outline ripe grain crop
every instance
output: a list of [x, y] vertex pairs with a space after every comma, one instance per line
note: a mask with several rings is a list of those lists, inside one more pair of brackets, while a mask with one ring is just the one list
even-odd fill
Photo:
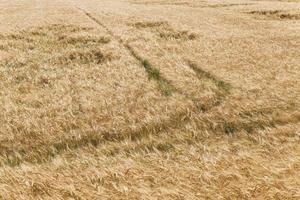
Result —
[[0, 199], [300, 199], [300, 167], [300, 38], [299, 1], [279, 1], [223, 0], [205, 1], [183, 0], [84, 0], [31, 0], [25, 1], [5, 0], [0, 3]]

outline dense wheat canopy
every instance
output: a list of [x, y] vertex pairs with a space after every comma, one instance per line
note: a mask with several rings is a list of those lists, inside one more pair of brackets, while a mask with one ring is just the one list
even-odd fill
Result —
[[1, 0], [0, 5], [0, 199], [300, 199], [300, 4], [298, 0], [265, 1], [242, 0], [16, 0]]

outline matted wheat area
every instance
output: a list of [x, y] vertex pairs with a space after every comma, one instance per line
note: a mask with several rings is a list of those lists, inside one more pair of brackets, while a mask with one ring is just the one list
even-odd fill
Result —
[[299, 0], [265, 1], [243, 0], [215, 0], [211, 1], [177, 0], [1, 0], [0, 5], [0, 199], [213, 199], [300, 199], [300, 4]]

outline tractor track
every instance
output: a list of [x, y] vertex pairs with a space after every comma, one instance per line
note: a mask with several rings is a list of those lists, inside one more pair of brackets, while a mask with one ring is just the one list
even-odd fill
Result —
[[[65, 152], [76, 150], [90, 146], [97, 147], [108, 142], [120, 142], [126, 140], [135, 141], [150, 135], [158, 136], [158, 135], [171, 129], [179, 129], [192, 120], [192, 116], [204, 114], [199, 119], [201, 122], [197, 125], [203, 130], [207, 130], [220, 133], [232, 133], [240, 131], [246, 131], [250, 132], [254, 131], [256, 124], [260, 124], [258, 130], [276, 126], [279, 123], [273, 120], [244, 122], [245, 117], [238, 118], [237, 121], [227, 122], [225, 118], [215, 118], [216, 126], [210, 123], [212, 119], [209, 115], [205, 115], [208, 111], [217, 106], [224, 101], [232, 86], [218, 79], [210, 73], [203, 70], [193, 62], [188, 61], [188, 65], [197, 75], [198, 79], [208, 79], [213, 81], [219, 89], [219, 93], [217, 93], [216, 102], [212, 102], [211, 105], [203, 105], [199, 107], [193, 97], [189, 97], [172, 85], [170, 81], [161, 76], [155, 80], [159, 83], [167, 84], [173, 91], [182, 95], [188, 100], [190, 100], [194, 103], [190, 107], [173, 114], [170, 118], [159, 123], [150, 124], [146, 124], [135, 130], [128, 130], [123, 133], [109, 132], [98, 133], [96, 132], [90, 132], [84, 135], [79, 139], [64, 137], [59, 138], [57, 141], [48, 142], [46, 141], [40, 144], [33, 146], [27, 146], [19, 148], [14, 147], [8, 144], [4, 144], [0, 145], [1, 152], [0, 165], [15, 167], [25, 162], [38, 164], [51, 161], [55, 157]], [[77, 7], [77, 9], [84, 13], [89, 18], [106, 30], [109, 35], [117, 40], [141, 66], [146, 67], [142, 63], [145, 61], [129, 44], [125, 42], [118, 36], [113, 33], [110, 29], [91, 14], [81, 8]], [[292, 122], [295, 124], [299, 123], [300, 118], [297, 115]], [[287, 122], [283, 122], [279, 125], [285, 125]], [[150, 72], [145, 68], [146, 72]], [[261, 112], [267, 114], [267, 112]]]
[[[138, 54], [130, 44], [125, 42], [122, 38], [114, 34], [106, 25], [101, 22], [95, 17], [92, 14], [81, 8], [76, 6], [76, 8], [82, 12], [89, 18], [101, 27], [105, 29], [109, 35], [117, 40], [119, 44], [121, 44], [129, 53], [145, 70], [150, 78], [151, 74], [149, 76], [149, 74], [158, 69], [150, 64], [147, 64], [150, 66], [146, 66], [145, 63], [147, 60]], [[221, 80], [219, 80], [209, 73], [203, 70], [198, 66], [190, 61], [188, 61], [188, 66], [197, 74], [197, 78], [202, 79], [209, 79], [213, 81], [220, 90], [217, 95], [217, 101], [212, 103], [205, 108], [201, 108], [202, 111], [205, 111], [219, 105], [223, 101], [225, 97], [224, 92], [224, 87], [225, 85], [226, 89], [225, 93], [228, 93], [230, 88], [232, 87], [231, 85]], [[171, 92], [175, 92], [182, 96], [187, 100], [191, 100], [197, 107], [201, 107], [205, 106], [200, 103], [192, 97], [186, 94], [182, 91], [174, 86], [171, 82], [171, 81], [167, 79], [159, 74], [157, 78], [154, 78], [158, 84], [159, 85], [163, 84], [164, 85], [168, 88], [169, 88]]]
[[[96, 147], [107, 142], [120, 142], [127, 139], [132, 140], [138, 140], [149, 135], [158, 135], [171, 129], [177, 129], [182, 127], [190, 121], [190, 116], [207, 112], [214, 107], [219, 105], [224, 99], [224, 95], [219, 96], [217, 93], [217, 101], [209, 103], [209, 105], [203, 105], [196, 100], [174, 87], [169, 80], [160, 75], [154, 79], [158, 85], [164, 84], [173, 91], [181, 95], [186, 99], [193, 102], [192, 106], [173, 114], [170, 118], [159, 123], [149, 124], [142, 125], [138, 130], [128, 130], [123, 133], [107, 132], [101, 133], [91, 132], [86, 134], [79, 139], [64, 137], [61, 138], [57, 141], [48, 142], [46, 141], [34, 146], [27, 146], [19, 148], [15, 148], [8, 144], [4, 144], [0, 146], [1, 152], [0, 156], [2, 157], [0, 165], [5, 166], [5, 165], [13, 167], [18, 166], [24, 162], [35, 163], [42, 163], [47, 162], [56, 156], [66, 151], [79, 149], [85, 147], [92, 146]], [[149, 64], [146, 67], [145, 60], [132, 47], [118, 36], [113, 33], [110, 29], [91, 14], [82, 8], [76, 7], [79, 10], [84, 13], [87, 17], [106, 30], [111, 37], [117, 40], [118, 43], [125, 48], [132, 57], [143, 66], [148, 74], [156, 69]], [[196, 76], [200, 78], [212, 79], [214, 82], [218, 82], [215, 78], [204, 73], [204, 76]]]
[[[89, 18], [101, 27], [105, 29], [108, 34], [113, 38], [117, 40], [119, 44], [125, 48], [130, 55], [142, 66], [143, 66], [146, 72], [151, 79], [151, 77], [153, 72], [158, 71], [160, 71], [158, 69], [150, 65], [148, 66], [144, 65], [147, 60], [142, 58], [142, 56], [138, 55], [138, 53], [127, 43], [121, 38], [113, 33], [106, 25], [102, 23], [95, 17], [90, 13], [83, 9], [78, 7], [75, 7], [82, 12]], [[160, 72], [154, 79], [158, 83], [159, 87], [160, 85], [164, 85], [172, 91], [174, 91], [176, 90], [174, 86], [166, 79], [160, 75]], [[162, 93], [165, 93], [163, 90]]]

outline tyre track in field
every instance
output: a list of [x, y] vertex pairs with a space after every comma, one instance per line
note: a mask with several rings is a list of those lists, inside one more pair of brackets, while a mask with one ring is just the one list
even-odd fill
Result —
[[[116, 35], [104, 24], [90, 13], [85, 10], [81, 8], [76, 6], [76, 8], [85, 14], [89, 18], [101, 27], [104, 28], [111, 37], [116, 39], [129, 53], [145, 70], [149, 78], [153, 78], [157, 83], [161, 91], [165, 96], [169, 96], [172, 93], [177, 93], [182, 96], [187, 100], [191, 100], [202, 112], [207, 111], [216, 106], [220, 105], [224, 100], [226, 95], [232, 87], [230, 84], [218, 79], [209, 73], [203, 70], [199, 66], [195, 66], [195, 64], [190, 61], [187, 62], [189, 67], [195, 72], [198, 79], [202, 79], [212, 80], [216, 85], [219, 90], [220, 91], [216, 91], [216, 101], [208, 103], [210, 105], [204, 105], [200, 103], [191, 96], [188, 95], [174, 86], [171, 81], [160, 75], [158, 68], [152, 66], [148, 61], [148, 60], [139, 55], [137, 51], [128, 43], [125, 42], [121, 37]], [[225, 86], [227, 88], [224, 90]]]
[[[232, 122], [227, 122], [225, 118], [212, 118], [205, 115], [208, 111], [217, 106], [225, 100], [231, 86], [209, 73], [203, 70], [196, 64], [190, 61], [187, 61], [188, 65], [196, 74], [199, 79], [203, 79], [212, 80], [216, 85], [218, 89], [216, 92], [216, 101], [204, 106], [200, 108], [196, 105], [192, 97], [188, 97], [179, 90], [174, 90], [188, 99], [194, 102], [192, 106], [175, 113], [168, 119], [157, 123], [145, 124], [136, 130], [131, 130], [129, 129], [123, 132], [111, 132], [109, 131], [100, 133], [96, 131], [92, 131], [88, 132], [78, 139], [66, 137], [62, 137], [55, 141], [46, 141], [35, 146], [15, 147], [4, 144], [0, 145], [1, 152], [0, 163], [1, 166], [8, 166], [15, 167], [25, 162], [38, 164], [51, 161], [53, 158], [65, 152], [76, 150], [89, 146], [98, 147], [108, 142], [121, 142], [126, 140], [135, 141], [148, 136], [153, 135], [157, 136], [171, 129], [177, 129], [182, 127], [193, 119], [192, 115], [204, 114], [200, 119], [198, 125], [201, 130], [207, 130], [220, 133], [233, 133], [237, 131], [245, 130], [250, 132], [253, 129], [263, 129], [267, 127], [272, 127], [278, 123], [278, 122], [272, 120], [243, 122], [244, 117]], [[144, 61], [132, 47], [124, 42], [120, 37], [116, 36], [103, 24], [89, 13], [79, 8], [87, 16], [94, 21], [100, 26], [104, 28], [113, 38], [117, 39], [120, 44], [125, 47], [130, 54], [145, 67], [143, 64]], [[172, 85], [164, 78], [156, 79], [157, 83], [161, 82]], [[291, 120], [289, 123], [298, 123], [300, 119], [297, 115], [292, 122]], [[211, 124], [213, 119], [217, 125]], [[258, 123], [262, 125], [257, 128], [256, 125]], [[151, 73], [151, 68], [148, 72], [145, 68], [147, 73]], [[281, 124], [286, 124], [286, 122], [282, 122]]]
[[89, 18], [101, 27], [105, 29], [106, 31], [111, 37], [116, 39], [121, 46], [123, 46], [132, 57], [144, 68], [149, 78], [155, 80], [157, 83], [161, 92], [165, 95], [168, 96], [173, 92], [178, 92], [178, 90], [165, 78], [159, 73], [159, 69], [158, 69], [154, 67], [145, 59], [141, 56], [127, 43], [120, 37], [114, 34], [109, 28], [90, 13], [83, 9], [78, 7], [75, 7], [82, 12]]
[[[96, 131], [91, 131], [83, 135], [79, 138], [61, 137], [58, 141], [48, 142], [46, 141], [38, 145], [26, 147], [8, 147], [0, 144], [0, 167], [7, 166], [16, 167], [25, 162], [36, 164], [40, 164], [48, 162], [57, 156], [70, 151], [75, 151], [87, 147], [92, 147], [97, 148], [108, 143], [120, 143], [127, 140], [136, 143], [138, 145], [128, 149], [120, 149], [112, 154], [115, 155], [126, 151], [130, 152], [137, 148], [141, 142], [135, 142], [138, 141], [143, 141], [147, 143], [147, 137], [151, 136], [158, 137], [160, 134], [165, 133], [169, 130], [183, 129], [184, 125], [194, 120], [197, 125], [197, 129], [202, 130], [197, 135], [207, 131], [217, 134], [235, 134], [241, 132], [250, 134], [253, 132], [290, 124], [296, 124], [300, 123], [300, 112], [290, 115], [288, 120], [280, 121], [284, 115], [277, 118], [269, 119], [269, 111], [261, 112], [258, 114], [253, 113], [253, 116], [249, 119], [246, 117], [241, 117], [234, 121], [227, 122], [227, 118], [215, 116], [212, 119], [209, 113], [205, 113], [199, 118], [193, 116], [201, 113], [198, 111], [184, 111], [176, 113], [167, 120], [160, 122], [162, 123], [147, 124], [134, 131], [130, 130], [123, 132], [109, 132], [109, 131], [100, 133]], [[269, 109], [277, 112], [281, 112], [287, 108], [285, 107], [278, 107], [277, 109], [273, 107]], [[168, 140], [166, 144], [160, 143], [153, 143], [153, 145], [163, 145], [172, 146], [172, 140]], [[251, 120], [254, 116], [266, 115], [267, 116], [260, 120]], [[172, 134], [165, 137], [174, 137]], [[189, 138], [186, 138], [185, 142], [188, 142]], [[293, 106], [289, 109], [293, 110]], [[153, 148], [150, 145], [149, 148]]]
[[[92, 131], [83, 135], [81, 138], [77, 139], [66, 137], [59, 138], [59, 140], [50, 142], [46, 141], [34, 146], [28, 146], [16, 148], [5, 144], [0, 146], [1, 151], [0, 166], [8, 166], [15, 167], [25, 162], [32, 163], [42, 163], [50, 161], [54, 157], [70, 150], [74, 150], [90, 146], [98, 146], [107, 142], [120, 142], [127, 139], [135, 141], [150, 135], [157, 135], [171, 129], [176, 129], [191, 121], [191, 115], [197, 115], [208, 111], [214, 107], [218, 106], [225, 99], [224, 95], [220, 95], [216, 93], [217, 98], [216, 102], [210, 102], [209, 105], [202, 105], [191, 97], [186, 95], [181, 91], [177, 89], [166, 79], [159, 74], [159, 75], [153, 78], [159, 86], [167, 87], [168, 89], [181, 95], [187, 100], [190, 100], [194, 103], [189, 107], [173, 114], [169, 119], [156, 123], [142, 125], [138, 130], [131, 130], [129, 129], [121, 133], [109, 132], [109, 131], [101, 133]], [[149, 64], [145, 63], [145, 60], [128, 44], [123, 41], [120, 37], [115, 35], [110, 29], [88, 12], [83, 9], [76, 7], [89, 18], [106, 30], [109, 35], [114, 38], [128, 51], [130, 55], [144, 67], [144, 69], [150, 78], [156, 69]], [[208, 74], [202, 71], [202, 75], [196, 77], [200, 79], [212, 80], [217, 83], [218, 81]]]

